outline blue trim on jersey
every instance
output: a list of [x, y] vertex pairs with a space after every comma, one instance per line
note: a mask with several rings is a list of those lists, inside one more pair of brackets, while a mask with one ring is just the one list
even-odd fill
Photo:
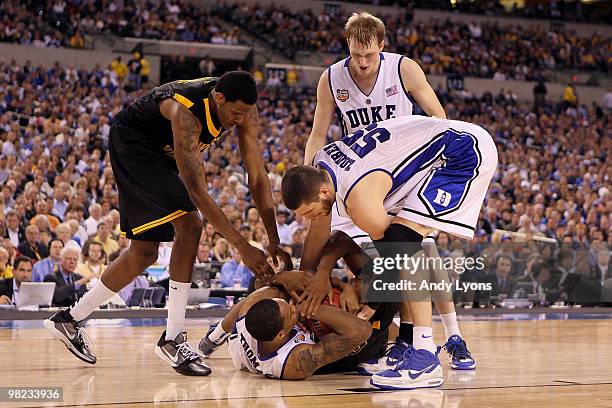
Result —
[[417, 173], [429, 166], [435, 159], [441, 156], [441, 154], [445, 149], [448, 142], [445, 132], [439, 134], [432, 140], [404, 159], [392, 172], [393, 184], [391, 189], [387, 196], [388, 197], [396, 191]]
[[406, 97], [410, 99], [410, 96], [406, 90], [405, 86], [404, 85], [401, 73], [401, 65], [402, 61], [405, 57], [402, 55], [399, 60], [398, 65], [398, 75], [402, 89]]
[[[444, 159], [445, 163], [433, 170], [418, 192], [418, 196], [428, 210], [431, 216], [441, 216], [457, 210], [464, 201], [472, 182], [478, 175], [482, 157], [478, 147], [477, 139], [472, 135], [466, 132], [450, 129], [439, 134], [435, 138], [405, 159], [402, 163], [393, 170], [393, 183], [392, 188], [387, 197], [396, 191], [416, 174], [430, 166], [434, 161], [440, 158]], [[447, 194], [450, 197], [446, 203]]]
[[316, 166], [320, 166], [324, 168], [329, 173], [332, 178], [333, 183], [334, 187], [334, 189], [337, 193], [337, 183], [336, 176], [334, 172], [326, 163], [322, 161], [318, 161]]
[[388, 170], [380, 168], [374, 168], [376, 169], [372, 169], [361, 175], [356, 179], [347, 191], [346, 195], [343, 199], [346, 208], [346, 203], [348, 199], [350, 193], [357, 183], [363, 178], [369, 174], [378, 171], [383, 172], [390, 176], [390, 177], [393, 181], [393, 177], [392, 175]]

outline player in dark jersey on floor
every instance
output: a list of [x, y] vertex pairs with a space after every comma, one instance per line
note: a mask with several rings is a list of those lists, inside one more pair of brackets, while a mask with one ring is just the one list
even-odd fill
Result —
[[248, 72], [227, 72], [220, 78], [204, 78], [171, 82], [154, 89], [121, 111], [113, 120], [109, 146], [111, 162], [119, 193], [121, 232], [132, 241], [130, 248], [112, 263], [103, 274], [99, 283], [74, 305], [45, 321], [46, 328], [76, 356], [87, 363], [94, 364], [97, 358], [91, 353], [86, 334], [78, 323], [86, 318], [100, 305], [129, 283], [157, 259], [159, 242], [174, 241], [169, 270], [170, 274], [167, 329], [160, 338], [155, 349], [157, 355], [168, 362], [177, 372], [187, 375], [207, 375], [211, 372], [194, 348], [187, 342], [184, 330], [185, 312], [192, 271], [203, 224], [198, 211], [239, 251], [246, 266], [260, 278], [272, 277], [273, 271], [263, 251], [250, 245], [231, 224], [213, 199], [208, 194], [202, 152], [219, 141], [235, 127], [237, 131], [240, 152], [249, 176], [249, 188], [266, 229], [270, 243], [268, 250], [275, 263], [280, 256], [287, 267], [291, 267], [290, 256], [280, 249], [270, 185], [257, 141], [258, 113], [255, 105], [258, 96], [255, 81]]

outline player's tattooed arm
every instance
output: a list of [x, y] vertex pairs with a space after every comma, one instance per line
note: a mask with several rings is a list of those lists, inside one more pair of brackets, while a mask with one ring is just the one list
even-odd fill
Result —
[[199, 210], [222, 236], [235, 246], [248, 244], [231, 224], [217, 204], [207, 192], [207, 186], [205, 174], [205, 164], [199, 149], [199, 137], [202, 125], [192, 112], [173, 99], [166, 99], [160, 103], [160, 110], [163, 116], [170, 120], [173, 135], [175, 159], [178, 167], [180, 176], [185, 184], [192, 200]]
[[361, 320], [350, 314], [332, 306], [320, 306], [315, 318], [328, 326], [333, 332], [323, 337], [321, 341], [315, 344], [308, 344], [297, 346], [289, 355], [287, 364], [283, 373], [283, 379], [291, 379], [296, 380], [306, 378], [311, 375], [318, 369], [350, 354], [367, 340], [371, 333], [371, 327], [369, 322]]

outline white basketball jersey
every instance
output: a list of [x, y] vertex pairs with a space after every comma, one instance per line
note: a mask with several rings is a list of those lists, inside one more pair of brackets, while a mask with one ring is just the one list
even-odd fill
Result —
[[336, 201], [339, 215], [347, 218], [346, 201], [354, 185], [366, 175], [374, 171], [383, 171], [393, 178], [393, 187], [384, 203], [386, 210], [394, 209], [406, 197], [401, 192], [401, 188], [408, 180], [427, 168], [434, 162], [442, 158], [442, 153], [449, 142], [445, 136], [450, 127], [450, 120], [416, 115], [409, 115], [395, 118], [372, 125], [340, 140], [327, 145], [315, 155], [313, 163], [329, 171], [334, 180], [336, 191]]
[[228, 349], [235, 367], [239, 369], [248, 369], [250, 372], [263, 374], [268, 377], [282, 379], [283, 369], [286, 361], [293, 348], [301, 344], [315, 344], [310, 332], [304, 331], [297, 326], [294, 327], [290, 336], [290, 340], [275, 352], [268, 356], [260, 356], [258, 352], [257, 340], [252, 337], [246, 329], [244, 316], [237, 320], [233, 331], [228, 340]]
[[412, 115], [413, 105], [404, 89], [400, 73], [400, 64], [404, 56], [398, 54], [382, 52], [380, 56], [380, 63], [378, 75], [374, 86], [370, 94], [366, 95], [357, 87], [349, 71], [349, 65], [350, 57], [331, 65], [328, 69], [329, 86], [336, 105], [336, 114], [340, 123], [344, 136], [373, 123], [400, 116]]

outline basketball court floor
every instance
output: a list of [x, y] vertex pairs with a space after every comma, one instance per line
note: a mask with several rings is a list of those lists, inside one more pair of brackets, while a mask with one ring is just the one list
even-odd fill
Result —
[[[16, 403], [0, 402], [0, 406], [13, 407], [59, 406], [64, 407], [231, 407], [240, 408], [263, 407], [409, 407], [446, 408], [469, 407], [612, 407], [612, 314], [574, 315], [570, 313], [552, 313], [544, 315], [495, 315], [476, 318], [461, 315], [461, 331], [478, 363], [477, 371], [463, 372], [450, 370], [444, 353], [445, 384], [437, 389], [406, 391], [378, 391], [370, 386], [368, 378], [351, 374], [316, 376], [304, 381], [280, 381], [234, 370], [225, 345], [209, 361], [214, 373], [208, 377], [187, 377], [177, 374], [154, 354], [153, 348], [165, 326], [165, 319], [97, 320], [88, 323], [88, 333], [95, 343], [94, 353], [99, 358], [96, 366], [90, 366], [74, 358], [59, 341], [51, 340], [40, 321], [0, 322], [0, 386], [63, 387], [63, 403]], [[197, 342], [212, 321], [189, 319], [188, 333], [191, 341]], [[441, 324], [437, 321], [433, 330], [439, 344], [444, 336]]]

